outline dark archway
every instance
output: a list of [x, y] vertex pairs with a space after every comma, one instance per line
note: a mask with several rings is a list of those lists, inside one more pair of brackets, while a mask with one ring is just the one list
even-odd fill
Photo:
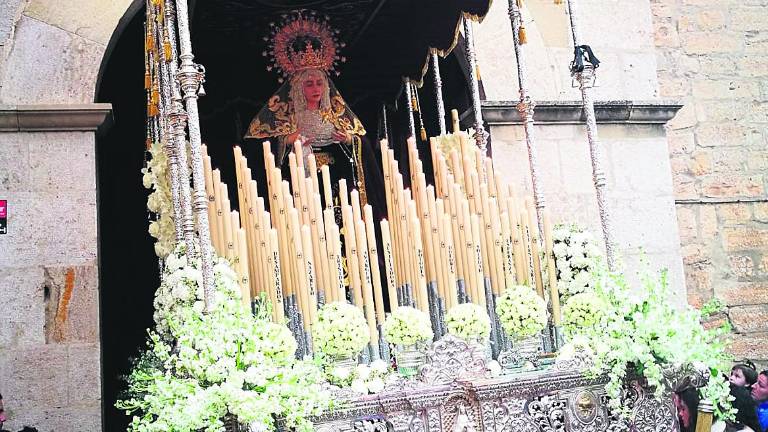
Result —
[[[97, 150], [101, 324], [103, 371], [104, 430], [125, 430], [129, 418], [113, 406], [123, 387], [119, 377], [129, 369], [129, 358], [136, 356], [144, 345], [147, 328], [152, 325], [153, 295], [159, 281], [157, 258], [153, 252], [153, 241], [147, 231], [146, 191], [141, 182], [140, 170], [144, 163], [146, 97], [144, 91], [143, 1], [137, 0], [130, 7], [109, 45], [98, 79], [96, 102], [108, 102], [113, 105], [114, 126], [98, 138]], [[193, 9], [192, 32], [196, 60], [207, 68], [205, 87], [208, 95], [200, 100], [201, 128], [215, 166], [221, 169], [225, 183], [234, 184], [232, 146], [239, 144], [250, 119], [277, 87], [276, 76], [266, 70], [260, 47], [255, 43], [267, 32], [268, 18], [277, 19], [287, 4], [304, 3], [323, 4], [338, 8], [337, 22], [358, 10], [343, 7], [366, 4], [371, 8], [358, 17], [357, 33], [347, 34], [354, 41], [348, 48], [348, 60], [336, 82], [341, 92], [364, 123], [370, 137], [377, 138], [381, 105], [388, 105], [394, 142], [402, 143], [407, 133], [407, 114], [400, 94], [403, 74], [396, 69], [407, 63], [408, 56], [422, 55], [395, 49], [411, 36], [410, 32], [388, 33], [405, 4], [404, 0], [348, 2], [256, 0], [247, 8], [249, 15], [231, 9], [242, 6], [242, 1], [216, 0], [198, 3]], [[470, 107], [465, 64], [458, 49], [440, 62], [446, 106], [464, 112]], [[425, 86], [420, 90], [425, 126], [430, 136], [438, 133], [431, 72], [424, 77]], [[244, 148], [258, 179], [261, 165], [260, 148]], [[225, 31], [230, 25], [242, 31], [245, 24], [254, 37], [234, 38]], [[387, 53], [376, 53], [376, 44], [391, 47]], [[333, 10], [326, 10], [334, 23]]]

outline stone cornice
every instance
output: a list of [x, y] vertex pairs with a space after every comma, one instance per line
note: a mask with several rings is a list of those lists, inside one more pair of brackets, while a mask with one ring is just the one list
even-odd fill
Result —
[[[623, 100], [619, 101], [602, 101], [594, 103], [597, 123], [641, 124], [664, 124], [673, 118], [682, 105], [672, 101], [634, 101]], [[581, 101], [537, 101], [534, 113], [534, 122], [541, 124], [581, 124], [585, 122]], [[521, 118], [516, 106], [518, 102], [514, 101], [483, 101], [482, 106], [483, 119], [491, 125], [522, 124]]]
[[9, 132], [56, 131], [96, 131], [101, 125], [108, 126], [112, 120], [112, 105], [107, 103], [95, 103], [91, 104], [32, 105], [20, 105], [14, 106], [0, 105], [0, 132]]

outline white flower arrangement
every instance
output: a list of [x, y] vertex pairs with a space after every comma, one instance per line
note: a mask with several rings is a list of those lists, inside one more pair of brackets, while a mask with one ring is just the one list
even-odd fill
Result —
[[374, 360], [370, 365], [360, 364], [356, 368], [352, 369], [344, 367], [336, 367], [331, 370], [329, 376], [329, 381], [333, 384], [343, 387], [349, 386], [353, 391], [364, 394], [373, 394], [381, 392], [384, 389], [386, 381], [393, 375], [390, 366], [382, 360]]
[[604, 315], [605, 303], [597, 296], [592, 293], [582, 293], [571, 296], [566, 302], [562, 310], [563, 320], [562, 324], [565, 330], [570, 334], [574, 334], [581, 329], [601, 326]]
[[172, 252], [176, 243], [175, 234], [175, 225], [173, 217], [173, 207], [169, 177], [167, 156], [160, 142], [153, 142], [149, 150], [151, 158], [142, 169], [142, 182], [144, 187], [153, 191], [148, 195], [147, 206], [150, 211], [156, 214], [156, 220], [149, 223], [149, 234], [157, 240], [154, 246], [157, 257], [164, 258]]
[[432, 329], [430, 317], [425, 313], [412, 307], [401, 306], [388, 316], [383, 325], [384, 338], [390, 343], [396, 345], [409, 346], [429, 341], [434, 337]]
[[312, 328], [314, 346], [316, 350], [325, 355], [336, 358], [342, 358], [356, 356], [365, 348], [369, 340], [368, 326], [362, 311], [356, 306], [343, 302], [334, 302], [325, 305], [317, 314], [317, 318]]
[[[633, 289], [622, 274], [611, 273], [604, 269], [596, 271], [594, 293], [606, 306], [604, 310], [603, 325], [579, 328], [578, 333], [588, 340], [595, 355], [594, 373], [606, 373], [610, 379], [605, 388], [613, 409], [622, 412], [620, 404], [622, 387], [630, 368], [645, 378], [650, 386], [655, 388], [657, 397], [661, 396], [664, 389], [662, 370], [666, 367], [678, 367], [688, 364], [700, 364], [709, 370], [712, 377], [718, 377], [729, 370], [731, 357], [727, 354], [724, 337], [730, 330], [727, 326], [710, 330], [705, 329], [700, 322], [700, 312], [690, 307], [680, 308], [671, 303], [665, 271], [659, 277], [642, 274], [642, 286]], [[711, 379], [699, 393], [713, 404], [718, 418], [731, 418], [734, 413], [730, 401], [729, 388], [726, 381]]]
[[546, 327], [547, 321], [546, 305], [543, 299], [537, 295], [535, 291], [530, 287], [523, 285], [516, 285], [507, 289], [499, 298], [496, 307], [496, 311], [503, 329], [511, 336], [519, 340], [534, 336]]
[[489, 338], [491, 330], [491, 324], [490, 319], [486, 311], [483, 307], [473, 303], [464, 303], [453, 307], [446, 314], [445, 319], [448, 333], [467, 341], [475, 341], [484, 342]]
[[[185, 244], [179, 244], [166, 258], [160, 285], [155, 294], [154, 305], [154, 318], [157, 333], [164, 337], [169, 334], [169, 321], [178, 311], [190, 307], [201, 313], [203, 309], [202, 266], [200, 258], [192, 260], [187, 257]], [[236, 274], [224, 258], [217, 258], [214, 267], [214, 277], [216, 288], [216, 300], [222, 297], [240, 299], [240, 291]]]
[[562, 225], [556, 226], [553, 232], [553, 251], [555, 259], [555, 266], [557, 271], [558, 289], [563, 300], [569, 297], [592, 289], [593, 278], [590, 273], [602, 259], [602, 252], [591, 234], [574, 224], [573, 224], [568, 226]]
[[[133, 417], [129, 431], [215, 431], [224, 430], [223, 418], [234, 415], [239, 423], [249, 425], [251, 430], [275, 431], [275, 417], [283, 418], [292, 429], [305, 432], [313, 430], [309, 418], [327, 410], [331, 403], [329, 394], [322, 387], [324, 377], [320, 369], [308, 362], [297, 361], [294, 356], [296, 344], [291, 333], [286, 327], [252, 315], [250, 310], [237, 298], [238, 290], [228, 291], [228, 282], [220, 282], [221, 275], [231, 272], [231, 268], [216, 272], [216, 300], [205, 315], [188, 302], [167, 312], [167, 337], [161, 337], [157, 332], [151, 331], [148, 347], [128, 377], [128, 397], [115, 404]], [[169, 259], [176, 270], [168, 270], [173, 274], [189, 267], [180, 253]], [[226, 262], [216, 266], [228, 267]]]

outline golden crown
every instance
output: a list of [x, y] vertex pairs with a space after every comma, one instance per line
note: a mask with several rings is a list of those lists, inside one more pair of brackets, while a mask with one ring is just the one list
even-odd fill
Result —
[[299, 13], [284, 16], [284, 21], [280, 27], [271, 22], [272, 36], [263, 38], [269, 43], [268, 49], [263, 52], [263, 56], [270, 58], [271, 63], [266, 70], [276, 69], [284, 77], [288, 77], [300, 71], [308, 69], [317, 69], [329, 73], [333, 71], [337, 63], [346, 59], [337, 55], [337, 47], [342, 46], [336, 39], [337, 31], [331, 28], [326, 17], [321, 17], [312, 12], [297, 12]]

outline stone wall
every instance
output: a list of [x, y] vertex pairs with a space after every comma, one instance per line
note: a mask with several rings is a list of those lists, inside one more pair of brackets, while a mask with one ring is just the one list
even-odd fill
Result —
[[0, 386], [9, 420], [4, 427], [10, 430], [19, 430], [24, 425], [36, 426], [41, 432], [85, 430], [100, 431], [102, 410], [97, 247], [95, 140], [94, 130], [104, 118], [109, 107], [95, 107], [96, 116], [88, 116], [93, 107], [71, 106], [93, 102], [97, 74], [109, 39], [130, 1], [89, 0], [73, 2], [33, 0], [0, 0], [0, 199], [8, 199], [8, 235], [0, 235]]
[[[634, 124], [628, 123], [606, 124], [601, 122], [599, 126], [604, 149], [604, 168], [607, 179], [607, 188], [617, 250], [631, 280], [635, 278], [636, 271], [655, 271], [662, 268], [669, 269], [670, 285], [674, 293], [672, 301], [684, 302], [684, 280], [674, 202], [671, 173], [663, 124]], [[535, 127], [539, 156], [540, 180], [547, 207], [551, 211], [553, 223], [576, 223], [589, 229], [599, 241], [602, 237], [590, 160], [583, 125], [544, 121]], [[514, 185], [528, 196], [532, 196], [530, 171], [523, 126], [507, 124], [492, 125], [494, 156], [494, 163], [502, 179]]]
[[692, 305], [700, 305], [715, 297], [725, 301], [735, 334], [732, 350], [737, 357], [748, 357], [765, 362], [768, 358], [768, 217], [768, 170], [768, 132], [768, 0], [652, 0], [651, 5], [656, 44], [660, 97], [679, 99], [685, 106], [668, 126], [669, 144], [689, 301]]
[[[578, 0], [578, 14], [583, 42], [591, 46], [602, 63], [599, 69], [597, 86], [594, 90], [596, 100], [649, 100], [658, 95], [655, 52], [649, 0]], [[522, 48], [525, 52], [530, 94], [534, 100], [581, 100], [580, 91], [572, 86], [569, 65], [573, 58], [573, 43], [565, 7], [548, 0], [523, 1], [523, 19], [528, 41]], [[493, 1], [489, 14], [480, 25], [475, 24], [475, 37], [482, 80], [488, 100], [518, 100], [517, 71], [510, 22], [507, 11], [508, 0]]]

